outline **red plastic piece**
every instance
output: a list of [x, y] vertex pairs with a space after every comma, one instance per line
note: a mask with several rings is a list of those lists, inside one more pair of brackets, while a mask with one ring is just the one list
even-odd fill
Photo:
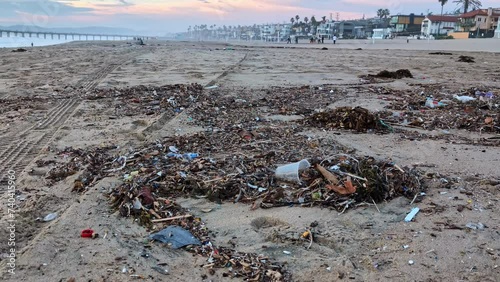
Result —
[[92, 238], [92, 237], [94, 233], [95, 232], [91, 229], [86, 229], [81, 232], [81, 237], [86, 238]]

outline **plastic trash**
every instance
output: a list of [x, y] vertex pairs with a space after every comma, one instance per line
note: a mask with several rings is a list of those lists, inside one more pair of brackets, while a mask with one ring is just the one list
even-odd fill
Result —
[[484, 101], [491, 101], [493, 99], [494, 95], [492, 91], [485, 92], [477, 91], [475, 92], [475, 96], [479, 98], [479, 100]]
[[93, 231], [95, 230], [90, 229], [86, 229], [81, 231], [81, 237], [84, 238], [90, 238], [94, 239], [98, 237], [98, 234]]
[[447, 104], [438, 101], [433, 99], [434, 98], [428, 97], [426, 100], [425, 106], [429, 108], [443, 107], [447, 105]]
[[51, 213], [47, 215], [43, 218], [43, 221], [47, 222], [50, 221], [55, 220], [53, 219], [57, 218], [58, 214], [56, 213]]
[[180, 154], [171, 152], [166, 155], [168, 157], [174, 157], [180, 159], [192, 160], [200, 156], [199, 155], [198, 153], [190, 153]]
[[167, 102], [173, 106], [174, 108], [177, 104], [175, 100], [175, 97], [171, 97], [167, 99]]
[[462, 102], [462, 103], [466, 103], [467, 102], [476, 100], [476, 98], [468, 96], [462, 96], [454, 95], [453, 97], [458, 100]]
[[411, 222], [415, 216], [419, 211], [419, 208], [417, 207], [415, 208], [413, 208], [408, 214], [405, 218], [404, 221], [407, 222]]
[[133, 202], [133, 207], [135, 210], [139, 210], [142, 209], [143, 206], [142, 205], [141, 201], [137, 198], [135, 198]]
[[165, 269], [159, 266], [152, 266], [154, 267], [150, 267], [154, 270], [164, 275], [168, 275], [169, 274], [168, 270]]
[[283, 180], [300, 183], [299, 173], [304, 170], [310, 167], [310, 163], [305, 159], [298, 162], [285, 165], [281, 166], [276, 169], [276, 177]]
[[218, 87], [217, 85], [216, 85], [211, 85], [213, 86], [208, 86], [204, 88], [208, 90], [219, 88]]
[[483, 230], [485, 228], [484, 224], [480, 223], [482, 222], [474, 223], [470, 222], [466, 224], [466, 227], [474, 230]]
[[195, 158], [199, 157], [199, 154], [197, 153], [186, 153], [182, 155], [183, 158], [189, 160], [195, 159]]
[[149, 235], [150, 239], [156, 240], [164, 243], [171, 244], [172, 248], [176, 249], [181, 248], [188, 245], [201, 245], [201, 242], [196, 238], [188, 231], [178, 226], [170, 226], [157, 233]]
[[129, 174], [125, 174], [124, 176], [124, 180], [127, 181], [131, 181], [133, 178], [139, 174], [139, 171], [133, 171]]
[[259, 193], [260, 193], [267, 190], [267, 188], [260, 187], [255, 185], [253, 185], [249, 183], [247, 183], [247, 185], [248, 187], [253, 189], [257, 189]]

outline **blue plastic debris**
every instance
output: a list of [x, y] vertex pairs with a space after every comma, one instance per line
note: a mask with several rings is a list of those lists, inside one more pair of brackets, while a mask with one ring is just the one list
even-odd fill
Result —
[[170, 152], [165, 156], [170, 157], [174, 157], [180, 159], [192, 160], [200, 156], [199, 155], [198, 153], [188, 153], [182, 154]]
[[404, 221], [407, 222], [411, 222], [412, 220], [419, 211], [419, 208], [417, 207], [415, 208], [413, 208], [408, 214], [405, 218]]
[[178, 226], [170, 226], [157, 233], [149, 235], [150, 239], [156, 240], [165, 243], [171, 243], [172, 248], [176, 249], [181, 248], [188, 245], [201, 245], [201, 242], [196, 238], [188, 231]]

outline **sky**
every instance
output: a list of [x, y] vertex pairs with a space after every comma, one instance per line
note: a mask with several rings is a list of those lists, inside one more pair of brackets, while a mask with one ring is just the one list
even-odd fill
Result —
[[[288, 0], [0, 0], [0, 25], [5, 26], [17, 24], [32, 25], [49, 28], [54, 27], [77, 27], [100, 26], [126, 28], [157, 35], [169, 33], [186, 31], [188, 27], [203, 24], [220, 26], [291, 22], [290, 18], [298, 14], [301, 18], [314, 16], [319, 20], [323, 16], [330, 18], [331, 13], [334, 19], [346, 20], [360, 18], [364, 15], [368, 17], [376, 16], [376, 11], [380, 8], [389, 9], [392, 14], [406, 14], [413, 13], [418, 14], [432, 12], [439, 15], [441, 6], [437, 0]], [[492, 7], [500, 7], [500, 0], [482, 0], [483, 8]], [[444, 7], [444, 11], [454, 11], [458, 6], [451, 0]]]

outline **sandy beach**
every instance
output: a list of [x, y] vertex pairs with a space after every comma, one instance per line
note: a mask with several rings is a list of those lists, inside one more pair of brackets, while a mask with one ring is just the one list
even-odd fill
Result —
[[[500, 256], [500, 39], [426, 41], [397, 39], [393, 40], [340, 40], [335, 44], [295, 44], [252, 42], [188, 42], [148, 41], [145, 47], [128, 42], [75, 42], [54, 46], [27, 48], [24, 53], [0, 48], [0, 177], [3, 223], [15, 220], [15, 274], [9, 273], [9, 230], [4, 223], [0, 231], [1, 281], [442, 281], [498, 281]], [[300, 176], [306, 184], [279, 182], [272, 177], [277, 166], [306, 159], [312, 163], [318, 159], [331, 171], [341, 155], [340, 168], [371, 159], [371, 169], [379, 171], [378, 179], [392, 189], [397, 186], [410, 189], [412, 194], [362, 199], [360, 189], [375, 185], [364, 176], [352, 177], [359, 194], [340, 196], [328, 188], [331, 184], [312, 168]], [[238, 251], [223, 266], [216, 264], [223, 255], [173, 248], [147, 238], [168, 225], [198, 226], [217, 248]], [[352, 121], [359, 130], [349, 129], [346, 121], [319, 123], [315, 116], [361, 106], [378, 122], [369, 128], [362, 120]], [[165, 157], [176, 150], [200, 154], [193, 161]], [[376, 75], [385, 70], [392, 72], [408, 69], [412, 77], [385, 78]], [[152, 220], [187, 214], [193, 217], [155, 223], [143, 218], [149, 209]], [[90, 228], [100, 235], [94, 239], [80, 237], [82, 230]], [[433, 108], [424, 105], [429, 96], [446, 105]], [[414, 207], [421, 209], [411, 222], [403, 221]], [[8, 175], [15, 175], [15, 193], [8, 189]], [[459, 101], [453, 95], [475, 98], [466, 104]], [[144, 207], [133, 213], [136, 195]], [[160, 206], [176, 207], [171, 213], [160, 213]], [[336, 174], [346, 187], [351, 178]], [[249, 253], [259, 257], [258, 267], [251, 261]], [[49, 213], [58, 213], [54, 220], [43, 221]], [[7, 208], [8, 198], [16, 198], [15, 206]], [[405, 180], [390, 180], [401, 175]]]

